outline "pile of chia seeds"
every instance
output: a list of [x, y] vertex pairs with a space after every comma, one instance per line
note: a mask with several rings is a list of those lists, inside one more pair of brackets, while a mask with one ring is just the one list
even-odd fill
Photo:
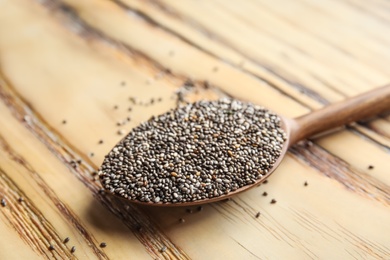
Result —
[[220, 196], [236, 190], [241, 187], [252, 184], [270, 170], [280, 155], [286, 136], [280, 125], [281, 121], [279, 117], [266, 109], [249, 103], [227, 99], [222, 99], [215, 101], [201, 101], [179, 107], [164, 114], [154, 117], [135, 128], [122, 140], [106, 156], [99, 172], [100, 180], [105, 189], [114, 194], [132, 200], [155, 203], [175, 203], [196, 201]]

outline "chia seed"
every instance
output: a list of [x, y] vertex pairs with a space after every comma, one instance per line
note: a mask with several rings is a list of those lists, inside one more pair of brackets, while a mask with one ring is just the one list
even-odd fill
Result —
[[161, 253], [165, 252], [167, 249], [166, 245], [165, 247], [164, 245], [160, 250]]
[[255, 218], [259, 218], [261, 214], [262, 213], [258, 212], [257, 213], [255, 216]]
[[63, 242], [64, 243], [68, 243], [70, 240], [70, 238], [68, 237], [66, 237]]
[[104, 248], [108, 245], [104, 242], [102, 242], [100, 245], [101, 248]]
[[1, 202], [1, 204], [4, 208], [7, 204], [7, 203], [4, 197], [3, 199], [2, 197]]
[[110, 151], [99, 170], [99, 177], [103, 187], [109, 192], [127, 199], [151, 203], [174, 203], [189, 202], [217, 197], [228, 194], [244, 186], [252, 184], [266, 176], [280, 155], [287, 136], [280, 126], [281, 121], [279, 117], [266, 109], [249, 103], [227, 99], [222, 99], [215, 101], [201, 101], [180, 106], [164, 114], [153, 117], [135, 128]]
[[70, 251], [72, 254], [76, 251], [76, 247], [74, 246], [73, 245]]

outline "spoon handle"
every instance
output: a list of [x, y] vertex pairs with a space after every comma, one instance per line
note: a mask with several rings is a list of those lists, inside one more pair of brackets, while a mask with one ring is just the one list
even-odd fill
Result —
[[290, 146], [301, 140], [324, 131], [356, 121], [374, 116], [390, 109], [390, 85], [386, 85], [386, 86], [379, 88], [373, 90], [354, 97], [349, 98], [341, 102], [335, 103], [313, 112], [299, 117], [292, 120], [291, 125]]

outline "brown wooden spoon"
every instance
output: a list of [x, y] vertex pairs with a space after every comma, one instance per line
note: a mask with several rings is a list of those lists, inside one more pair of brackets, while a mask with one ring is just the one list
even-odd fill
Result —
[[[136, 200], [124, 200], [134, 203], [155, 206], [190, 206], [209, 203], [223, 200], [259, 185], [269, 177], [281, 163], [285, 155], [290, 147], [299, 141], [314, 135], [352, 122], [371, 117], [390, 110], [390, 86], [388, 85], [345, 100], [337, 103], [332, 104], [321, 109], [294, 119], [282, 117], [282, 127], [287, 135], [287, 139], [285, 143], [280, 156], [269, 172], [252, 184], [244, 186], [225, 195], [220, 196], [207, 199], [198, 200], [190, 202], [166, 203], [143, 202]], [[120, 199], [125, 199], [119, 196]]]

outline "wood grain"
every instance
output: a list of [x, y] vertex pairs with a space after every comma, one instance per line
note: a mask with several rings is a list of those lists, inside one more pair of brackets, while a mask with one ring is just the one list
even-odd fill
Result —
[[[349, 126], [292, 147], [281, 167], [271, 176], [268, 183], [226, 201], [204, 206], [200, 212], [197, 207], [157, 209], [126, 204], [99, 192], [100, 186], [94, 174], [106, 154], [122, 137], [117, 130], [129, 131], [141, 122], [174, 107], [180, 102], [229, 96], [265, 106], [287, 117], [297, 117], [324, 106], [390, 83], [390, 31], [389, 4], [386, 0], [300, 1], [277, 0], [273, 1], [249, 0], [245, 1], [103, 0], [0, 0], [0, 198], [5, 198], [8, 204], [0, 209], [0, 259], [66, 258], [87, 259], [313, 259], [388, 259], [390, 255], [390, 177], [389, 173], [390, 117], [385, 115]], [[107, 247], [101, 249], [100, 242], [107, 242]], [[65, 237], [71, 237], [67, 244], [62, 243]], [[76, 251], [71, 255], [71, 246], [76, 246]], [[56, 250], [48, 250], [51, 243]]]

